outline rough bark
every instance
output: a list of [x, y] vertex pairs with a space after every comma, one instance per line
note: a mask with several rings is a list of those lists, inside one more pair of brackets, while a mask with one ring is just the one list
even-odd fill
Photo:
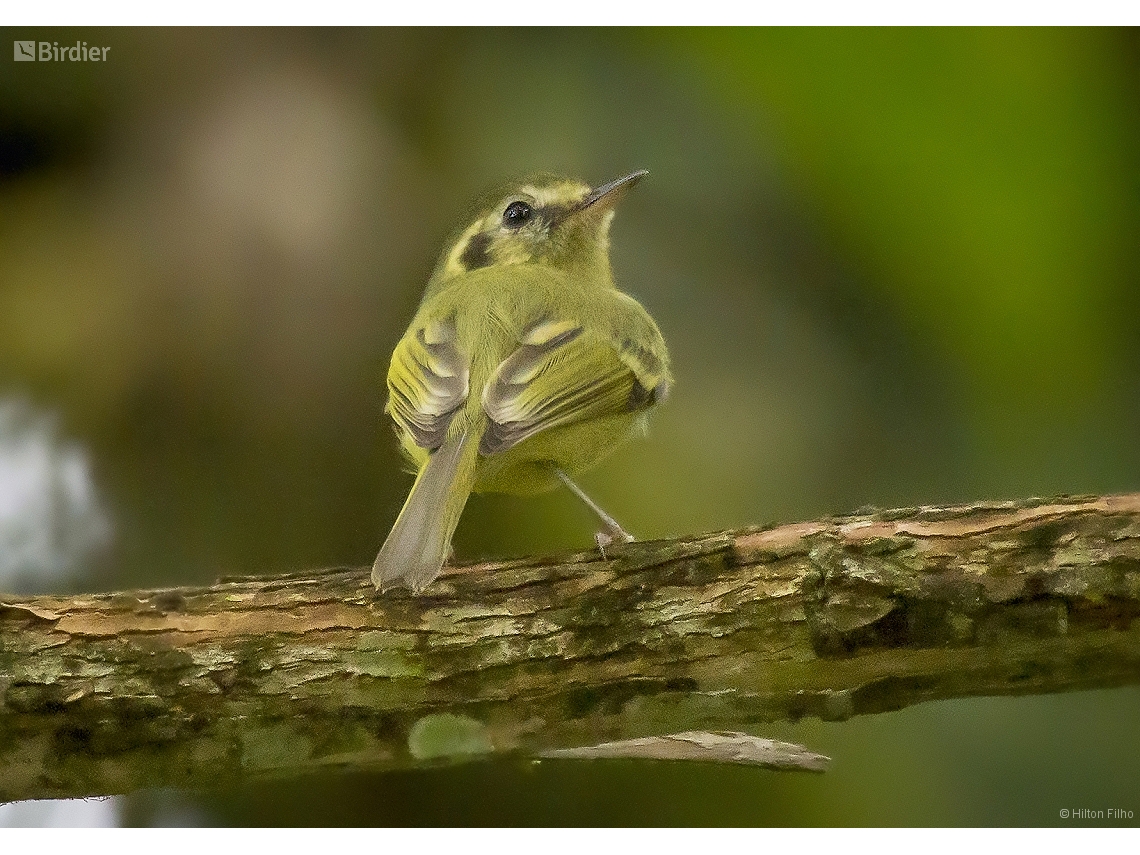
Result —
[[596, 552], [451, 568], [421, 596], [373, 594], [366, 567], [223, 581], [216, 586], [70, 597], [0, 598], [0, 800], [118, 793], [148, 786], [206, 786], [252, 774], [295, 774], [321, 768], [394, 768], [514, 751], [533, 756], [601, 743], [696, 730], [736, 729], [809, 715], [835, 720], [939, 698], [1057, 691], [1140, 683], [1140, 494], [872, 512], [779, 527], [631, 544], [600, 558]]

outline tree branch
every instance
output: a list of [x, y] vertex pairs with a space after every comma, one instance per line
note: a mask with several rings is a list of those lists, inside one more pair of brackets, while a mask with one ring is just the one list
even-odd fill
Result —
[[1059, 691], [1140, 683], [1140, 494], [876, 512], [785, 526], [629, 545], [606, 552], [449, 568], [422, 596], [375, 596], [365, 568], [225, 580], [212, 587], [65, 597], [0, 598], [0, 800], [109, 794], [151, 786], [206, 786], [252, 774], [294, 774], [321, 768], [395, 768], [515, 751], [530, 756], [667, 734], [708, 748], [717, 740], [679, 731], [730, 730], [809, 715], [835, 720], [939, 698]]

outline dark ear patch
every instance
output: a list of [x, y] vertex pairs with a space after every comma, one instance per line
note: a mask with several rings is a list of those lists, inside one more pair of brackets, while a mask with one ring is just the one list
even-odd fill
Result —
[[469, 239], [459, 260], [465, 269], [469, 271], [488, 266], [491, 262], [489, 251], [491, 236], [485, 232], [478, 232]]

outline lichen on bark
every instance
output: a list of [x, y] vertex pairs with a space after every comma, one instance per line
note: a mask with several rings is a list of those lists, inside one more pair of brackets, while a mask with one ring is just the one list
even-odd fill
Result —
[[109, 794], [150, 786], [208, 786], [249, 775], [298, 773], [319, 768], [395, 768], [481, 757], [506, 750], [531, 755], [684, 731], [741, 729], [808, 715], [834, 720], [938, 698], [1052, 691], [1140, 683], [1140, 494], [869, 512], [797, 524], [627, 545], [602, 557], [593, 552], [449, 568], [422, 596], [374, 594], [365, 568], [222, 580], [215, 586], [66, 597], [0, 598], [0, 800]]

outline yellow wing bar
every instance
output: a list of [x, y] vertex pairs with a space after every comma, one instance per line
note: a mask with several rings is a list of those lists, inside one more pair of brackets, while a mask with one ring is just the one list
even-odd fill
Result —
[[454, 319], [439, 322], [433, 322], [401, 340], [393, 355], [388, 377], [389, 399], [387, 408], [397, 423], [412, 436], [417, 445], [432, 451], [442, 445], [449, 425], [455, 413], [467, 399], [469, 390], [469, 368], [457, 345]]

